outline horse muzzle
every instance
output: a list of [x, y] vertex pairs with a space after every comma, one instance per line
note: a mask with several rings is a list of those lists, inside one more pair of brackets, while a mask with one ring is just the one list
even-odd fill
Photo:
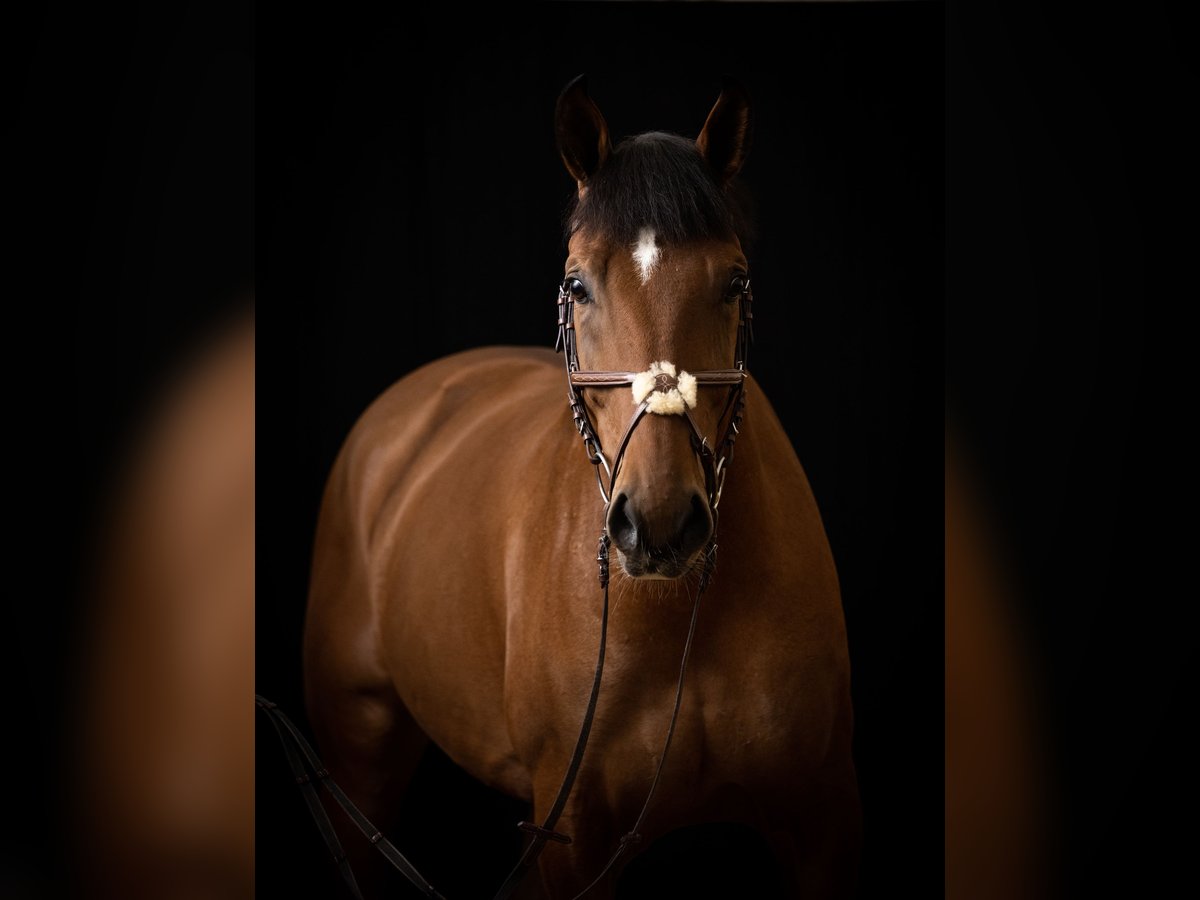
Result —
[[698, 492], [682, 493], [656, 504], [639, 503], [638, 495], [621, 491], [614, 499], [608, 514], [607, 529], [617, 550], [621, 566], [629, 577], [655, 579], [673, 579], [685, 575], [695, 567], [700, 553], [707, 544], [713, 533], [713, 520], [707, 500]]

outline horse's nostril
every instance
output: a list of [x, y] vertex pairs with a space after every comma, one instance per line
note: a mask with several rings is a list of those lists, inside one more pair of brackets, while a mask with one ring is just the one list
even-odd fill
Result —
[[678, 541], [678, 547], [682, 555], [689, 555], [702, 546], [709, 539], [711, 528], [711, 521], [707, 504], [699, 494], [693, 494], [690, 505], [681, 522]]
[[694, 494], [677, 508], [678, 512], [672, 515], [665, 509], [659, 510], [657, 519], [646, 520], [639, 512], [635, 501], [622, 492], [614, 500], [607, 520], [609, 536], [618, 549], [625, 554], [643, 553], [647, 559], [661, 561], [685, 560], [702, 547], [710, 536], [712, 524], [707, 504], [699, 494]]
[[631, 553], [636, 549], [638, 538], [638, 530], [637, 525], [630, 513], [626, 495], [622, 493], [615, 498], [608, 517], [608, 527], [609, 535], [620, 550], [625, 553]]

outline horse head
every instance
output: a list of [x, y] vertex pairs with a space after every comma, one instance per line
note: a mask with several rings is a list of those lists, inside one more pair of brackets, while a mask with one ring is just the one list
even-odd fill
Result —
[[577, 185], [576, 201], [568, 217], [568, 254], [562, 291], [572, 303], [573, 350], [581, 370], [631, 374], [629, 389], [585, 392], [586, 408], [600, 445], [616, 452], [607, 498], [606, 525], [624, 571], [631, 577], [669, 579], [694, 571], [714, 531], [717, 491], [705, 460], [730, 412], [729, 391], [698, 390], [694, 373], [724, 370], [742, 362], [737, 349], [749, 274], [743, 247], [745, 221], [732, 181], [742, 166], [750, 144], [751, 118], [748, 97], [740, 85], [728, 79], [696, 140], [659, 132], [640, 134], [612, 146], [605, 120], [579, 76], [561, 93], [555, 113], [559, 154]]

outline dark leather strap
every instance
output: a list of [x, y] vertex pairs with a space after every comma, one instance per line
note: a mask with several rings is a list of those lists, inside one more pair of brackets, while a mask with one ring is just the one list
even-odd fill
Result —
[[600, 581], [603, 593], [600, 642], [591, 692], [574, 750], [556, 797], [541, 826], [532, 826], [528, 823], [519, 823], [519, 827], [533, 834], [533, 838], [517, 863], [495, 895], [495, 900], [506, 900], [533, 866], [550, 839], [570, 844], [571, 838], [554, 830], [570, 795], [586, 749], [597, 704], [603, 673], [609, 612], [608, 563], [609, 538], [605, 531], [600, 538], [597, 555], [600, 571]]
[[311, 776], [306, 769], [304, 761], [298, 749], [275, 714], [279, 710], [274, 704], [256, 694], [256, 705], [267, 712], [283, 746], [296, 783], [300, 789], [310, 812], [352, 896], [357, 900], [362, 900], [361, 892], [331, 821], [319, 798]]
[[[648, 400], [643, 400], [636, 408], [626, 429], [612, 463], [610, 477], [606, 495], [610, 500], [614, 496], [613, 492], [627, 446], [636, 427], [648, 410]], [[604, 513], [607, 513], [607, 505]]]
[[[584, 437], [590, 460], [595, 466], [603, 463], [608, 475], [607, 486], [597, 470], [597, 479], [606, 505], [615, 495], [615, 486], [626, 450], [636, 427], [648, 411], [648, 398], [641, 401], [635, 409], [619, 443], [617, 451], [610, 464], [604, 459], [598, 440], [591, 428], [585, 405], [580, 395], [572, 391], [570, 398], [577, 428]], [[719, 385], [726, 384], [734, 386], [718, 419], [721, 437], [718, 448], [725, 463], [729, 461], [740, 423], [746, 373], [740, 370], [724, 370], [699, 374], [713, 377], [707, 384]], [[690, 408], [685, 405], [682, 416], [692, 432], [694, 450], [705, 473], [706, 485], [710, 506], [715, 510], [720, 495], [721, 479], [716, 469], [719, 459], [695, 419]], [[572, 373], [571, 382], [573, 387], [577, 376], [613, 376], [609, 381], [584, 381], [590, 387], [608, 387], [626, 385], [625, 373], [585, 373]]]
[[361, 900], [359, 889], [328, 817], [312, 785], [313, 780], [320, 782], [363, 834], [406, 878], [426, 896], [438, 900], [445, 900], [416, 869], [367, 818], [332, 779], [309, 743], [285, 714], [272, 702], [256, 693], [255, 698], [256, 706], [268, 715], [281, 739], [299, 785], [304, 794], [310, 810], [354, 897]]
[[[634, 372], [575, 370], [569, 374], [571, 384], [577, 387], [619, 387], [631, 385], [640, 373]], [[709, 370], [692, 373], [698, 385], [740, 385], [746, 377], [746, 372], [739, 369], [724, 369], [722, 370]]]
[[687, 666], [691, 653], [701, 600], [712, 572], [716, 549], [714, 524], [714, 535], [705, 550], [704, 566], [693, 604], [693, 609], [681, 661], [673, 709], [656, 770], [645, 800], [632, 828], [620, 840], [618, 846], [600, 872], [573, 900], [580, 900], [598, 885], [630, 847], [640, 842], [642, 838], [640, 830], [646, 817], [657, 789], [674, 734], [681, 704]]

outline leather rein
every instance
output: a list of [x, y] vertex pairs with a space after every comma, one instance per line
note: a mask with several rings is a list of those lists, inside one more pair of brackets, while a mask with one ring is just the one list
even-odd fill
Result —
[[[688, 373], [660, 372], [592, 371], [580, 369], [574, 320], [574, 298], [565, 279], [558, 289], [558, 331], [554, 350], [563, 352], [568, 382], [568, 402], [604, 502], [604, 522], [607, 518], [626, 449], [637, 426], [653, 410], [654, 394], [678, 390]], [[718, 421], [719, 437], [711, 447], [691, 413], [692, 404], [682, 401], [671, 411], [682, 416], [690, 429], [692, 448], [704, 472], [713, 530], [700, 559], [700, 575], [680, 665], [673, 710], [650, 789], [635, 822], [596, 877], [574, 899], [579, 900], [597, 886], [629, 848], [641, 840], [640, 830], [656, 792], [676, 726], [702, 596], [709, 583], [715, 562], [718, 505], [745, 409], [748, 348], [753, 339], [752, 295], [748, 278], [739, 296], [739, 318], [733, 368], [693, 372], [695, 387], [726, 387], [730, 389]], [[427, 897], [445, 900], [380, 831], [362, 814], [333, 780], [300, 731], [275, 704], [256, 694], [256, 706], [269, 716], [282, 741], [296, 781], [353, 898], [363, 900], [358, 885], [313, 782], [320, 783], [349, 816], [355, 825], [404, 877]], [[518, 827], [533, 837], [494, 898], [508, 900], [550, 841], [569, 844], [573, 838], [555, 830], [581, 766], [597, 706], [605, 661], [609, 612], [609, 549], [612, 542], [604, 525], [597, 548], [598, 578], [603, 594], [599, 648], [590, 694], [574, 749], [558, 793], [542, 823], [520, 822]], [[605, 455], [581, 391], [637, 386], [640, 377], [647, 393], [638, 401], [611, 463]]]

